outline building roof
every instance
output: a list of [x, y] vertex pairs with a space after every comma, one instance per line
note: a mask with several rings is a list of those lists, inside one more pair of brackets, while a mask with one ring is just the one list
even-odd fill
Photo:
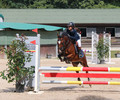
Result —
[[111, 23], [120, 23], [120, 9], [0, 9], [0, 13], [4, 16], [5, 22], [19, 22], [24, 23], [22, 22], [27, 23], [57, 23], [61, 24], [62, 23], [67, 23], [72, 21], [76, 23], [106, 23], [110, 24]]

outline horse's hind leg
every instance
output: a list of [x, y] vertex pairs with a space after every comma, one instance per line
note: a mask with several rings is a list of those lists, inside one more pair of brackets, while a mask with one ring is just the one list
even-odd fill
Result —
[[[77, 67], [79, 63], [80, 62], [72, 62], [72, 65], [75, 67]], [[81, 80], [78, 76], [78, 81], [82, 81]], [[76, 71], [76, 73], [79, 73], [79, 71]]]
[[[87, 65], [87, 61], [86, 63], [81, 63], [83, 67], [90, 67]], [[90, 78], [88, 78], [88, 81], [90, 81]], [[88, 85], [91, 87], [91, 84]], [[88, 73], [88, 71], [85, 72]]]
[[[90, 81], [90, 78], [88, 78], [88, 81]], [[89, 67], [88, 64], [87, 67]], [[88, 71], [85, 72], [88, 73]]]
[[[81, 80], [78, 76], [78, 81], [82, 81]], [[79, 73], [79, 71], [76, 71], [76, 73]]]

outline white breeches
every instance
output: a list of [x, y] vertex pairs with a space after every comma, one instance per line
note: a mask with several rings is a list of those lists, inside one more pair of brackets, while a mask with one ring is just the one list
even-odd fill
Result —
[[78, 47], [81, 47], [81, 40], [79, 39], [78, 41], [77, 39]]

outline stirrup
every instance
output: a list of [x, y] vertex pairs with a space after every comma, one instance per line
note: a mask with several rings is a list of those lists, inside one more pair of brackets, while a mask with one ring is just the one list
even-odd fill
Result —
[[79, 58], [81, 58], [85, 56], [81, 54], [80, 55], [79, 53]]
[[82, 50], [80, 50], [78, 56], [79, 54], [79, 58], [85, 57], [84, 56], [84, 54]]

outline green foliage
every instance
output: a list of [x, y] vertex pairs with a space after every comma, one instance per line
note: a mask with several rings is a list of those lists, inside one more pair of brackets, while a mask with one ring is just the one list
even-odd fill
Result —
[[106, 41], [102, 38], [104, 37], [101, 37], [99, 40], [97, 45], [96, 46], [98, 57], [99, 60], [104, 60], [104, 56], [106, 59], [109, 55], [109, 44], [104, 42]]
[[11, 82], [16, 81], [20, 83], [24, 81], [23, 80], [29, 76], [33, 76], [32, 75], [34, 71], [34, 66], [33, 66], [26, 68], [24, 67], [25, 63], [26, 62], [30, 62], [31, 60], [31, 54], [27, 53], [24, 52], [29, 49], [26, 48], [26, 45], [23, 38], [22, 40], [21, 40], [13, 40], [10, 46], [9, 45], [9, 49], [5, 49], [4, 52], [6, 53], [8, 61], [7, 64], [8, 68], [7, 69], [0, 72], [0, 77], [2, 77], [2, 78], [7, 80], [9, 84], [9, 82]]
[[120, 0], [0, 0], [0, 8], [63, 8], [67, 9], [70, 8], [85, 9], [104, 8], [120, 8]]
[[42, 0], [38, 1], [38, 0], [33, 3], [35, 4], [30, 5], [29, 8], [53, 8], [53, 4], [52, 6], [49, 1], [45, 0]]
[[28, 8], [28, 7], [31, 3], [32, 5], [35, 0], [2, 0], [2, 3], [3, 7], [1, 8]]
[[111, 51], [111, 58], [115, 58], [115, 54], [116, 54], [120, 53], [120, 51], [116, 50], [115, 51]]

